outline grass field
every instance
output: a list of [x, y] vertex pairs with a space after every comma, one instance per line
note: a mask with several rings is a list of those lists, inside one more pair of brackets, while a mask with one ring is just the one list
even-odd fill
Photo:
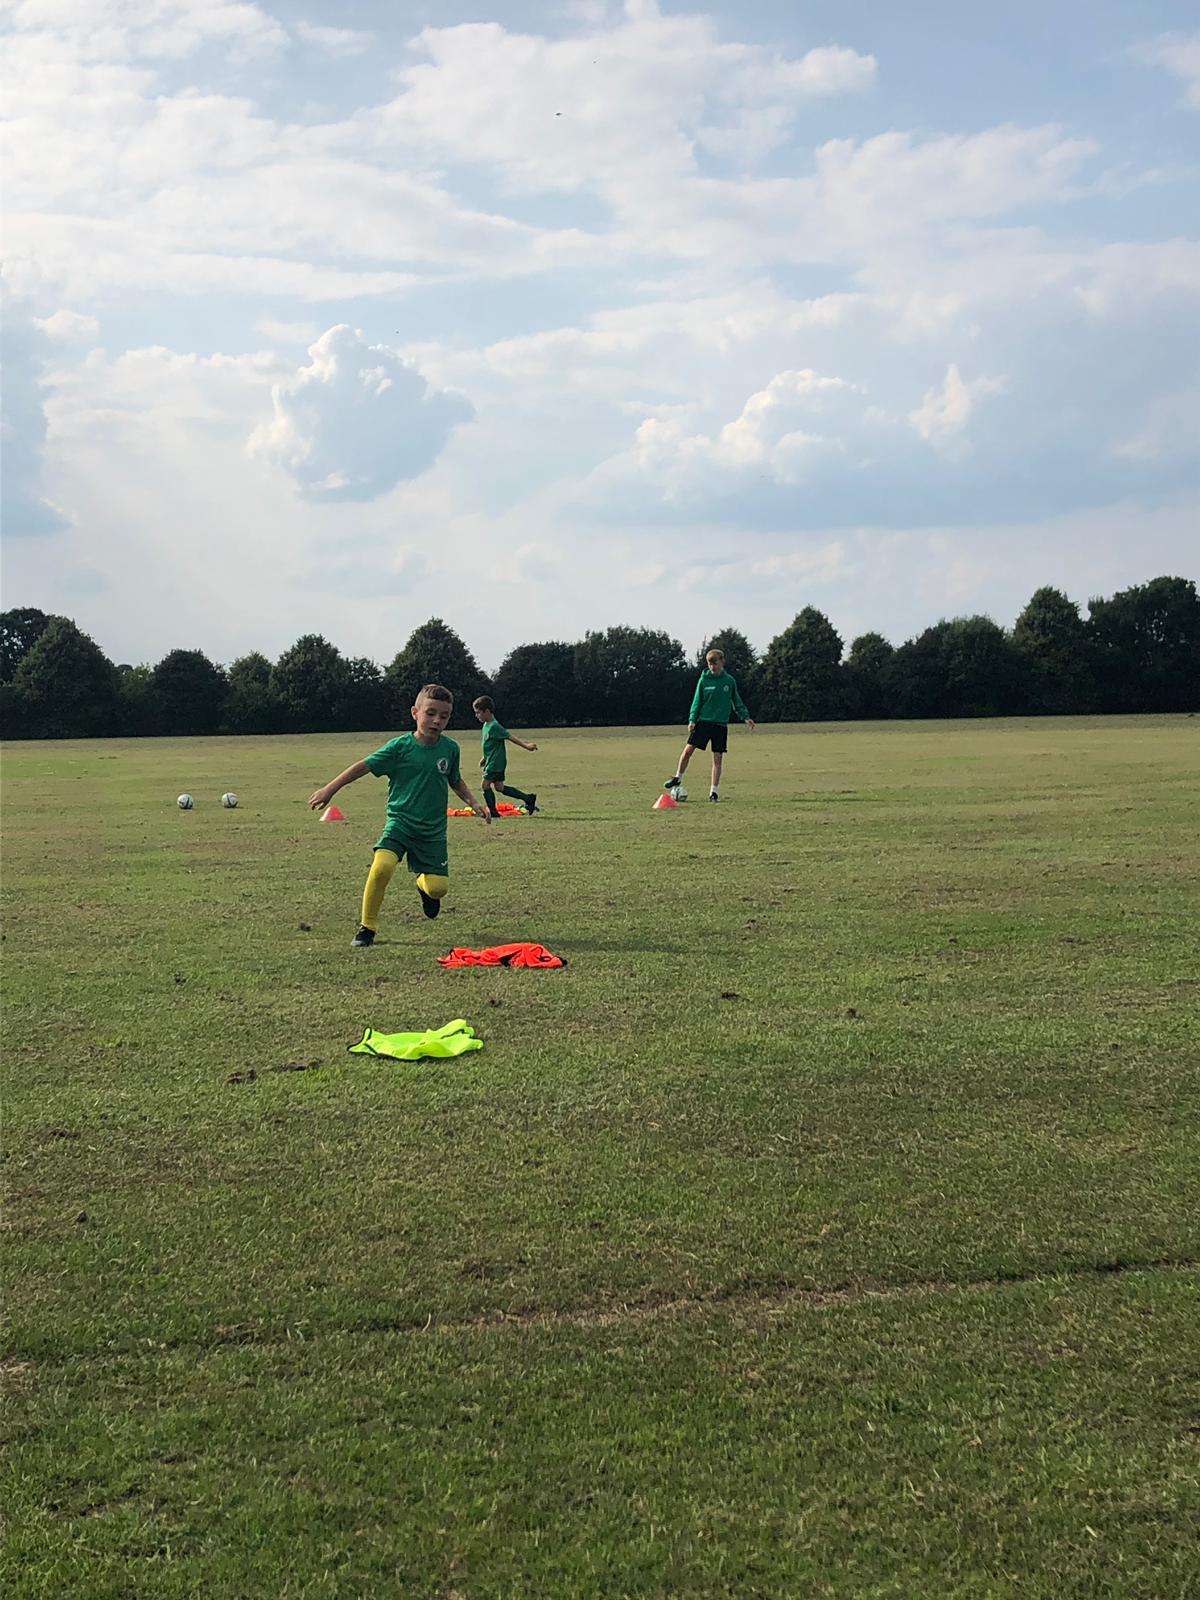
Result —
[[[374, 949], [349, 948], [384, 788], [368, 778], [339, 797], [348, 826], [318, 824], [306, 796], [376, 741], [366, 737], [10, 745], [4, 760], [6, 1280], [6, 1592], [16, 1597], [401, 1597], [710, 1596], [1189, 1600], [1200, 1592], [1200, 855], [1196, 839], [1200, 719], [1147, 719], [767, 727], [733, 736], [722, 805], [709, 807], [702, 764], [678, 814], [649, 809], [680, 744], [677, 730], [552, 732], [510, 766], [546, 814], [497, 824], [451, 820], [451, 893], [440, 921], [424, 921], [407, 872], [397, 874]], [[363, 1029], [420, 1029], [464, 1016], [486, 1045], [459, 1060], [402, 1065], [346, 1054]], [[516, 939], [534, 939], [570, 958], [565, 972], [442, 971], [437, 953]]]

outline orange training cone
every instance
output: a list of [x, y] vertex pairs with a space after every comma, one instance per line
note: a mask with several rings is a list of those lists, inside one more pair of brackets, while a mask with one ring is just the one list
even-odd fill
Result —
[[345, 822], [348, 820], [336, 804], [331, 804], [325, 810], [320, 817], [320, 821], [325, 822]]
[[663, 792], [654, 803], [652, 809], [660, 810], [673, 809], [678, 809], [678, 803], [669, 793]]

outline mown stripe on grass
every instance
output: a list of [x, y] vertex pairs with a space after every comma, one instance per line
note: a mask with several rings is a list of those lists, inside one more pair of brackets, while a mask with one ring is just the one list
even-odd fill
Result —
[[[464, 1318], [438, 1319], [432, 1311], [426, 1318], [365, 1318], [304, 1334], [306, 1339], [352, 1334], [451, 1335], [489, 1329], [533, 1329], [553, 1326], [587, 1328], [638, 1324], [717, 1309], [742, 1315], [780, 1315], [793, 1310], [812, 1311], [916, 1298], [984, 1293], [1033, 1284], [1069, 1284], [1106, 1277], [1163, 1274], [1200, 1274], [1200, 1259], [1166, 1257], [1141, 1262], [1114, 1260], [1099, 1261], [1052, 1273], [1011, 1273], [958, 1282], [931, 1279], [899, 1284], [858, 1283], [837, 1288], [812, 1288], [779, 1279], [765, 1280], [752, 1276], [694, 1295], [655, 1295], [627, 1301], [583, 1305], [572, 1308], [494, 1308]], [[270, 1346], [289, 1342], [290, 1334], [226, 1325], [216, 1329], [212, 1341], [186, 1340], [161, 1344], [159, 1349], [214, 1348], [230, 1345]]]

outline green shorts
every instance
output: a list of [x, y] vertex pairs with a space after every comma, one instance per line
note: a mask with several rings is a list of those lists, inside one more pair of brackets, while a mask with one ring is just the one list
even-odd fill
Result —
[[505, 784], [506, 778], [506, 769], [502, 769], [498, 771], [491, 770], [484, 773], [483, 781], [501, 785]]
[[446, 841], [436, 844], [425, 842], [410, 843], [399, 836], [385, 832], [375, 846], [375, 850], [385, 849], [394, 852], [400, 859], [405, 860], [409, 871], [415, 875], [427, 873], [436, 876], [448, 876], [448, 851]]

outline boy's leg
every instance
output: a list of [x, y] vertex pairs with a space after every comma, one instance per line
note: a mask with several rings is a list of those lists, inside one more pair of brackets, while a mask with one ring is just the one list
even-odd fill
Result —
[[678, 787], [681, 780], [695, 751], [695, 747], [690, 742], [685, 744], [680, 756], [675, 775], [667, 781], [664, 787], [669, 790]]
[[363, 893], [361, 915], [361, 926], [373, 935], [377, 931], [379, 915], [387, 888], [399, 863], [400, 857], [396, 852], [389, 849], [376, 849]]
[[417, 890], [424, 915], [430, 919], [436, 918], [440, 911], [441, 903], [449, 888], [447, 847], [443, 844], [440, 848], [423, 846], [417, 851], [410, 849], [408, 855], [409, 870], [414, 873]]
[[482, 787], [486, 806], [493, 817], [499, 816], [499, 812], [495, 796], [495, 778], [485, 775], [482, 781]]
[[536, 800], [536, 795], [530, 795], [505, 782], [501, 782], [497, 786], [500, 792], [509, 797], [520, 800], [525, 805], [527, 809], [531, 809]]
[[723, 767], [723, 752], [714, 751], [712, 757], [712, 769], [711, 796], [715, 797], [718, 793]]
[[436, 918], [440, 910], [440, 903], [448, 891], [449, 881], [448, 876], [426, 872], [417, 875], [416, 882], [424, 913], [430, 919]]

